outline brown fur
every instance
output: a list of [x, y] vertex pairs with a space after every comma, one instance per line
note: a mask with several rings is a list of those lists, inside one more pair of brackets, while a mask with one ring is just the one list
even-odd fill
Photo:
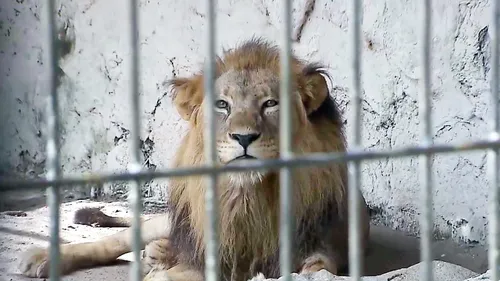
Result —
[[[227, 176], [220, 176], [218, 188], [220, 220], [220, 253], [222, 265], [228, 272], [233, 266], [233, 259], [238, 259], [244, 269], [253, 259], [274, 257], [278, 250], [279, 178], [276, 173], [268, 173], [261, 182], [246, 188], [239, 188], [233, 185]], [[333, 118], [314, 114], [328, 98], [328, 90], [323, 73], [314, 65], [306, 64], [292, 57], [293, 88], [299, 93], [293, 97], [293, 127], [294, 153], [299, 155], [308, 153], [346, 151], [339, 113]], [[330, 212], [337, 212], [339, 225], [335, 226], [341, 231], [337, 233], [342, 261], [336, 261], [338, 268], [345, 265], [347, 244], [346, 195], [346, 166], [342, 164], [333, 164], [329, 166], [295, 169], [293, 173], [295, 213], [291, 215], [296, 219], [295, 224], [300, 225], [305, 217], [310, 218], [318, 217], [325, 212], [325, 208], [334, 207]], [[187, 244], [195, 245], [183, 262], [202, 266], [204, 255], [204, 231], [206, 219], [204, 203], [205, 185], [203, 177], [172, 178], [170, 186], [170, 199], [174, 221], [172, 239], [178, 238], [177, 245], [182, 248]], [[190, 130], [183, 139], [174, 162], [174, 167], [195, 166], [205, 163], [202, 141], [204, 132], [203, 119], [203, 75], [199, 74], [189, 78], [182, 78], [171, 81], [176, 93], [174, 103], [180, 114], [190, 122]], [[259, 40], [254, 40], [224, 54], [224, 58], [217, 61], [217, 76], [221, 79], [222, 75], [231, 71], [243, 72], [247, 83], [266, 83], [270, 79], [278, 80], [280, 71], [279, 50]], [[182, 227], [188, 228], [193, 236], [191, 241], [183, 230], [177, 238], [175, 232]], [[251, 127], [255, 126], [246, 114], [246, 124]], [[228, 132], [219, 130], [217, 135], [221, 136]], [[364, 227], [368, 224], [367, 215], [364, 219]], [[215, 92], [224, 91], [222, 87]], [[278, 135], [273, 135], [275, 142]], [[267, 80], [261, 77], [272, 77]]]
[[[259, 134], [258, 138], [245, 151], [259, 159], [279, 158], [279, 123], [277, 106], [263, 107], [262, 102], [270, 99], [279, 100], [280, 59], [279, 50], [259, 39], [252, 39], [239, 47], [225, 52], [223, 58], [217, 59], [216, 72], [216, 98], [226, 99], [233, 107], [216, 110], [218, 163], [222, 165], [231, 164], [242, 149], [232, 138], [232, 134]], [[220, 217], [219, 233], [220, 243], [219, 253], [222, 278], [243, 281], [260, 272], [270, 278], [279, 278], [279, 177], [277, 171], [259, 172], [246, 171], [239, 173], [228, 173], [219, 176], [217, 188]], [[347, 264], [348, 229], [347, 224], [347, 172], [345, 164], [333, 164], [326, 166], [294, 169], [292, 174], [294, 209], [292, 216], [295, 220], [293, 264], [296, 272], [307, 272], [325, 269], [335, 274]], [[166, 274], [175, 281], [199, 281], [203, 280], [205, 225], [205, 178], [201, 176], [171, 178], [169, 188], [169, 208], [160, 227], [155, 223], [144, 222], [143, 244], [166, 239], [176, 261], [175, 265], [159, 262], [150, 270], [145, 280], [163, 280]], [[304, 63], [293, 56], [292, 61], [292, 90], [293, 151], [296, 155], [325, 152], [345, 152], [345, 143], [340, 112], [329, 95], [325, 75], [317, 65]], [[182, 140], [173, 162], [173, 168], [201, 165], [205, 163], [203, 144], [204, 134], [204, 123], [203, 72], [188, 78], [177, 78], [169, 82], [174, 89], [173, 103], [183, 119], [189, 121], [189, 130]], [[63, 250], [66, 254], [62, 259], [67, 272], [76, 269], [79, 263], [91, 266], [111, 261], [120, 253], [131, 248], [127, 240], [131, 230], [126, 230], [115, 235], [114, 240], [107, 238], [97, 242], [73, 245], [70, 251], [63, 246]], [[49, 258], [38, 251], [33, 252], [24, 259], [24, 274], [31, 276], [46, 276], [37, 270]], [[362, 212], [363, 240], [364, 246], [369, 232], [368, 212]], [[101, 255], [97, 262], [89, 262], [95, 254]], [[72, 253], [83, 252], [78, 259], [72, 259]]]
[[[276, 218], [273, 214], [278, 214], [278, 191], [279, 183], [277, 177], [273, 174], [264, 180], [260, 186], [253, 187], [263, 193], [247, 194], [256, 198], [250, 198], [234, 203], [230, 193], [233, 187], [223, 180], [224, 184], [219, 184], [221, 223], [221, 238], [222, 248], [231, 249], [241, 247], [255, 246], [255, 250], [263, 247], [264, 252], [274, 251], [277, 245], [276, 234]], [[173, 179], [170, 185], [171, 203], [181, 209], [186, 206], [190, 208], [190, 217], [192, 226], [197, 237], [197, 246], [202, 254], [203, 236], [206, 218], [204, 205], [205, 183], [202, 177], [186, 177]], [[321, 202], [322, 196], [329, 197], [336, 191], [341, 202], [344, 191], [339, 169], [325, 168], [327, 169], [303, 169], [297, 172], [295, 182], [302, 182], [301, 186], [315, 186], [314, 182], [326, 178], [320, 176], [320, 173], [337, 173], [335, 179], [336, 183], [330, 184], [340, 188], [317, 189], [295, 188], [296, 206], [297, 213], [294, 217], [302, 217], [301, 212], [316, 202]], [[199, 143], [203, 132], [203, 126], [193, 120], [191, 130], [181, 143], [175, 167], [190, 166], [196, 166], [206, 163], [203, 154], [203, 146], [192, 144]], [[314, 127], [304, 123], [303, 131], [299, 132], [308, 138], [299, 140], [299, 152], [320, 152], [321, 140], [311, 139], [310, 135], [316, 135]], [[259, 67], [251, 65], [261, 61], [272, 63], [274, 59], [276, 62], [268, 67], [275, 67], [278, 63], [276, 58], [267, 59], [259, 58], [259, 53], [249, 57], [240, 55], [234, 57], [230, 57], [226, 60], [228, 64], [243, 67]], [[201, 78], [187, 82], [195, 84], [187, 87], [192, 87], [194, 91], [181, 93], [189, 97], [188, 99], [197, 100], [198, 90], [203, 88]], [[256, 237], [248, 237], [254, 243], [246, 244], [251, 241], [239, 242], [243, 245], [234, 244], [243, 240], [235, 234], [240, 233], [242, 229], [250, 231], [249, 236], [254, 236], [254, 233], [261, 233], [258, 238], [264, 241], [255, 241]], [[323, 134], [325, 138], [333, 147], [337, 146], [340, 150], [343, 145], [340, 138], [334, 134]], [[200, 112], [192, 119], [195, 120], [202, 117], [202, 108], [195, 108]], [[323, 206], [317, 206], [319, 211]], [[269, 230], [269, 226], [275, 227]], [[264, 221], [268, 219], [274, 221]]]
[[93, 226], [94, 227], [130, 227], [132, 224], [132, 217], [119, 217], [111, 216], [107, 215], [100, 210], [102, 208], [83, 208], [76, 211], [74, 216], [73, 223], [77, 224]]

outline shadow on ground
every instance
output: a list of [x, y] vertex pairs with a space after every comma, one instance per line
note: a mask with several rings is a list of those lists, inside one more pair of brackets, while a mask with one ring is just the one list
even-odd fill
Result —
[[[411, 266], [420, 262], [420, 240], [414, 237], [408, 236], [403, 233], [381, 226], [372, 226], [371, 243], [371, 248], [369, 253], [365, 260], [365, 271], [364, 275], [378, 275], [390, 271]], [[478, 273], [484, 273], [488, 268], [487, 253], [484, 247], [478, 246], [471, 247], [461, 246], [451, 241], [444, 240], [433, 242], [433, 253], [434, 259], [456, 264]]]

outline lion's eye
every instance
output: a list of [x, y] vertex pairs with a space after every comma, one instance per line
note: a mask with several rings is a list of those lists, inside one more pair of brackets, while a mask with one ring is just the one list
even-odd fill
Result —
[[217, 108], [224, 109], [228, 108], [228, 103], [226, 101], [222, 100], [217, 100], [215, 103], [215, 105]]
[[266, 100], [268, 101], [264, 102], [263, 106], [269, 108], [269, 107], [273, 107], [277, 105], [278, 105], [278, 101], [274, 100], [270, 99], [272, 100]]

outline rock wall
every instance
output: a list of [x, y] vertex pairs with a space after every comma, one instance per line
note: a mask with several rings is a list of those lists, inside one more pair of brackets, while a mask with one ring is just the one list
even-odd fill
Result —
[[[90, 171], [117, 172], [125, 170], [129, 156], [128, 139], [130, 127], [129, 87], [130, 47], [127, 1], [109, 0], [60, 0], [57, 5], [58, 30], [63, 47], [59, 73], [62, 125], [62, 162], [64, 174], [77, 174]], [[389, 149], [418, 144], [419, 138], [418, 94], [421, 88], [418, 1], [366, 1], [364, 2], [363, 45], [363, 65], [364, 113], [363, 144], [368, 150]], [[433, 134], [435, 143], [458, 143], [486, 137], [490, 113], [488, 74], [490, 53], [489, 45], [490, 1], [433, 0], [432, 81]], [[45, 13], [45, 1], [31, 0], [13, 0], [0, 3], [0, 118], [1, 122], [0, 173], [36, 176], [44, 176], [45, 113], [47, 92], [46, 61], [47, 19]], [[166, 168], [186, 126], [173, 108], [163, 83], [167, 78], [191, 73], [199, 68], [204, 58], [205, 9], [203, 0], [184, 1], [166, 0], [158, 1], [140, 0], [141, 92], [142, 149], [145, 169]], [[489, 183], [485, 174], [487, 162], [484, 151], [436, 156], [434, 162], [435, 189], [433, 193], [437, 237], [451, 237], [467, 243], [484, 243], [487, 231], [487, 195]], [[417, 235], [420, 198], [418, 157], [370, 161], [363, 166], [363, 191], [375, 215], [375, 221]], [[329, 65], [334, 82], [332, 92], [349, 117], [350, 62], [349, 57], [349, 0], [316, 0], [314, 8], [304, 26], [299, 42], [294, 45], [295, 52], [303, 58], [321, 61]], [[278, 40], [282, 20], [280, 0], [220, 0], [217, 7], [218, 49], [231, 46], [254, 35]], [[157, 198], [163, 195], [167, 185], [166, 181], [153, 181], [146, 184], [145, 195]], [[307, 7], [306, 0], [294, 1], [293, 21], [295, 32], [300, 25]], [[126, 189], [124, 184], [104, 185], [102, 191], [106, 194], [121, 195]]]

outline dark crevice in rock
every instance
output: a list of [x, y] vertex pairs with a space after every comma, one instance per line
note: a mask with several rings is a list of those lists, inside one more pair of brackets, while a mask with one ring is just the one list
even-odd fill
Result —
[[[154, 149], [155, 144], [153, 139], [148, 135], [145, 140], [141, 140], [141, 150], [144, 160], [143, 164], [147, 169], [152, 171], [156, 170], [157, 166], [151, 159]], [[153, 121], [155, 117], [157, 110], [162, 104], [163, 99], [168, 95], [168, 91], [162, 91], [162, 86], [165, 86], [165, 83], [157, 83], [156, 88], [158, 92], [162, 92], [161, 96], [158, 98], [153, 109], [150, 111], [150, 115], [148, 121], [148, 132], [151, 133], [153, 129], [152, 130]], [[145, 182], [142, 189], [143, 195], [145, 197], [152, 197], [154, 192], [152, 186], [153, 180], [148, 180], [150, 181]], [[171, 78], [175, 78], [178, 74], [177, 69], [175, 63], [176, 57], [168, 58], [168, 61], [172, 68], [171, 73]]]
[[158, 98], [155, 105], [154, 109], [151, 111], [151, 115], [154, 116], [156, 113], [156, 109], [157, 111], [158, 107], [160, 107], [162, 99], [167, 95], [167, 92], [164, 92], [161, 97]]
[[374, 110], [371, 104], [367, 100], [363, 98], [362, 101], [362, 110], [368, 113], [376, 115], [381, 115], [376, 111]]
[[[301, 18], [296, 30], [295, 30], [294, 34], [293, 39], [296, 42], [300, 42], [305, 25], [310, 21], [310, 17], [313, 11], [314, 11], [316, 0], [307, 0], [305, 5], [306, 5], [304, 13]], [[266, 14], [268, 17], [268, 12], [266, 9]]]
[[483, 70], [484, 79], [487, 79], [487, 75], [490, 69], [489, 60], [490, 62], [490, 52], [489, 48], [490, 38], [488, 28], [488, 26], [486, 26], [483, 28], [478, 32], [476, 46], [476, 51], [474, 54], [474, 60], [482, 66]]
[[18, 155], [20, 159], [20, 164], [16, 166], [16, 173], [28, 176], [29, 177], [38, 177], [44, 173], [45, 160], [40, 161], [36, 161], [37, 155], [38, 157], [38, 152], [35, 152], [33, 156], [28, 150], [22, 150]]
[[[141, 140], [140, 142], [141, 152], [143, 156], [143, 166], [145, 166], [147, 170], [154, 171], [155, 171], [157, 167], [158, 166], [151, 161], [151, 157], [154, 151], [155, 142], [148, 136], [145, 140]], [[154, 194], [153, 180], [148, 180], [150, 181], [145, 182], [141, 188], [143, 197], [146, 198], [152, 197]]]
[[173, 58], [169, 59], [169, 63], [171, 64], [172, 70], [172, 76], [173, 78], [177, 77], [177, 73], [175, 64], [174, 63], [175, 59], [176, 61], [176, 57], [171, 57]]
[[115, 136], [114, 141], [114, 145], [117, 146], [120, 141], [123, 140], [127, 140], [128, 137], [131, 131], [125, 128], [121, 125], [116, 122], [112, 122], [113, 126], [114, 125], [121, 130], [121, 134], [119, 136]]
[[154, 171], [156, 169], [156, 165], [150, 161], [152, 160], [150, 159], [154, 149], [154, 145], [155, 145], [154, 141], [148, 136], [145, 140], [141, 140], [140, 143], [141, 151], [143, 155], [144, 159], [144, 164], [148, 170], [150, 170]]
[[[154, 116], [156, 113], [156, 111], [160, 106], [165, 96], [167, 96], [168, 92], [166, 90], [157, 100], [154, 108], [151, 112], [150, 114], [154, 117]], [[172, 68], [172, 72], [171, 73], [173, 78], [177, 77], [177, 72], [176, 67], [174, 62], [176, 59], [176, 57], [173, 57], [169, 59], [168, 60]], [[159, 91], [161, 90], [160, 85], [161, 84], [157, 84], [157, 90]]]
[[[450, 228], [450, 232], [446, 234], [442, 234], [440, 235], [444, 238], [452, 238], [457, 239], [462, 243], [468, 246], [480, 245], [480, 242], [476, 240], [470, 239], [461, 235], [461, 230], [463, 227], [467, 227], [469, 223], [469, 221], [463, 218], [459, 218], [461, 219], [453, 220], [455, 221], [446, 220], [446, 225]], [[471, 227], [472, 231], [473, 227]]]
[[69, 19], [64, 22], [64, 26], [60, 28], [57, 35], [58, 35], [57, 40], [58, 38], [58, 52], [59, 50], [58, 57], [61, 59], [63, 59], [73, 52], [75, 45], [75, 34], [73, 26], [70, 20]]

